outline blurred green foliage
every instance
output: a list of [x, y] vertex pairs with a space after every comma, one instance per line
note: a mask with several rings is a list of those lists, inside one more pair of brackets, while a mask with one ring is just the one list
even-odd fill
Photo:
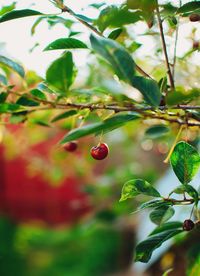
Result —
[[[0, 274], [10, 276], [14, 275], [29, 276], [45, 276], [49, 275], [60, 276], [64, 275], [76, 276], [81, 275], [85, 276], [94, 275], [104, 275], [118, 270], [123, 267], [121, 251], [123, 247], [123, 232], [101, 222], [84, 225], [78, 225], [71, 228], [51, 229], [44, 227], [40, 227], [32, 225], [17, 225], [2, 217], [0, 223], [0, 242], [1, 246], [0, 257]], [[132, 243], [131, 238], [129, 243]], [[132, 259], [130, 254], [129, 258]]]

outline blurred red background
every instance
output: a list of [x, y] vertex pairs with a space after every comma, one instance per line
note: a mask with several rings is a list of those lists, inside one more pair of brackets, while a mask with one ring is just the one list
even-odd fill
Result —
[[[81, 191], [80, 187], [83, 183], [80, 184], [80, 179], [73, 175], [66, 178], [62, 183], [55, 187], [46, 182], [42, 176], [37, 174], [32, 176], [28, 174], [26, 169], [28, 165], [28, 162], [24, 156], [15, 158], [11, 160], [6, 160], [3, 145], [0, 148], [0, 166], [1, 170], [0, 177], [0, 212], [11, 218], [18, 222], [26, 222], [31, 220], [44, 222], [51, 225], [66, 223], [65, 224], [75, 223], [82, 216], [90, 210], [89, 202], [87, 196]], [[30, 148], [30, 152], [41, 155], [45, 158], [49, 158], [48, 153], [55, 144], [59, 137], [54, 137], [54, 138], [36, 145]]]

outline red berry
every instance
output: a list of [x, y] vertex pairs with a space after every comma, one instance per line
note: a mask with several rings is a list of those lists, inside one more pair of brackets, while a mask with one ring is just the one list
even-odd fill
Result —
[[103, 143], [100, 144], [96, 146], [92, 147], [91, 151], [91, 155], [94, 159], [98, 160], [102, 160], [106, 158], [109, 152], [109, 149], [107, 144]]
[[69, 152], [73, 152], [77, 149], [78, 145], [76, 141], [71, 141], [73, 142], [69, 142], [65, 144], [64, 144], [63, 148], [67, 151]]
[[184, 221], [183, 226], [183, 230], [187, 231], [191, 231], [194, 227], [195, 225], [193, 221], [189, 219], [188, 219]]
[[192, 22], [195, 22], [200, 21], [200, 15], [198, 14], [192, 14], [189, 16], [189, 20]]

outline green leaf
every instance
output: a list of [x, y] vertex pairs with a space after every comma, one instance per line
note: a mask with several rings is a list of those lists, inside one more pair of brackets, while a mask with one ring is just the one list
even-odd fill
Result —
[[123, 29], [121, 28], [119, 28], [114, 30], [109, 34], [108, 38], [111, 39], [116, 40], [120, 35], [123, 31]]
[[29, 120], [32, 124], [40, 125], [41, 126], [46, 127], [50, 127], [50, 125], [46, 122], [40, 119], [34, 118], [33, 118]]
[[80, 19], [85, 22], [89, 23], [93, 23], [93, 19], [92, 19], [81, 14], [75, 14], [76, 18]]
[[30, 107], [34, 106], [38, 106], [39, 104], [39, 103], [29, 98], [28, 94], [26, 95], [24, 95], [17, 100], [16, 104], [24, 106], [30, 106]]
[[122, 126], [130, 121], [138, 119], [140, 117], [137, 113], [131, 112], [127, 114], [116, 115], [102, 122], [88, 125], [84, 126], [80, 128], [75, 129], [71, 131], [62, 139], [60, 143], [63, 144], [67, 142], [72, 141], [85, 136], [92, 134], [96, 134], [101, 133], [106, 131], [110, 131], [114, 129], [118, 128]]
[[166, 76], [162, 78], [161, 78], [158, 83], [159, 87], [161, 92], [165, 92], [167, 88], [167, 81], [168, 83], [167, 78]]
[[150, 236], [160, 233], [164, 232], [168, 230], [177, 229], [182, 229], [183, 225], [183, 223], [181, 222], [175, 221], [171, 221], [173, 222], [167, 222], [161, 225], [160, 225], [153, 230], [149, 235]]
[[139, 90], [143, 96], [145, 101], [150, 105], [153, 106], [158, 106], [160, 105], [161, 97], [162, 96], [158, 85], [156, 81], [142, 77], [133, 77], [132, 80], [132, 86]]
[[7, 79], [4, 75], [0, 74], [0, 83], [4, 83], [2, 84], [7, 85], [8, 84]]
[[187, 103], [193, 100], [198, 100], [199, 97], [200, 99], [200, 89], [198, 88], [193, 88], [191, 89], [186, 91], [182, 90], [177, 90], [172, 92], [174, 93], [169, 93], [166, 98], [167, 104], [168, 105], [174, 105], [182, 103]]
[[139, 211], [141, 211], [145, 209], [149, 209], [159, 207], [165, 206], [169, 206], [173, 204], [171, 202], [167, 202], [162, 199], [154, 199], [152, 200], [151, 200], [140, 205], [138, 209], [133, 213], [135, 213]]
[[56, 122], [60, 120], [68, 118], [77, 114], [77, 111], [75, 110], [69, 110], [69, 111], [62, 113], [58, 115], [51, 120], [52, 123]]
[[137, 22], [141, 20], [141, 12], [135, 11], [135, 12], [128, 10], [126, 6], [119, 7], [112, 5], [113, 6], [109, 6], [102, 10], [98, 18], [95, 23], [96, 23], [100, 31], [103, 32], [106, 28], [111, 27], [120, 27], [124, 26], [128, 24], [132, 24]]
[[172, 268], [170, 268], [166, 270], [162, 275], [163, 276], [169, 276], [170, 274], [174, 269]]
[[60, 16], [55, 16], [55, 15], [53, 16], [48, 16], [47, 23], [49, 24], [50, 28], [51, 28], [58, 24], [61, 24], [68, 29], [71, 29], [72, 25], [73, 27], [74, 21], [70, 19], [64, 19], [64, 18]]
[[195, 12], [196, 9], [200, 9], [200, 1], [190, 1], [190, 2], [183, 5], [177, 10], [177, 13], [184, 13], [191, 12]]
[[35, 97], [42, 100], [47, 100], [46, 95], [38, 89], [34, 89], [30, 91], [30, 95], [31, 94]]
[[51, 90], [45, 83], [41, 83], [36, 87], [39, 87], [37, 88], [43, 92], [51, 94], [55, 94], [55, 91]]
[[141, 9], [142, 7], [142, 1], [140, 0], [127, 0], [127, 5], [129, 9]]
[[197, 206], [199, 200], [199, 196], [197, 190], [192, 186], [188, 184], [188, 185], [183, 186], [185, 187], [185, 192], [194, 199], [194, 200]]
[[91, 3], [93, 4], [88, 5], [94, 8], [99, 10], [100, 8], [106, 4], [107, 3]]
[[154, 250], [161, 246], [164, 242], [178, 234], [182, 232], [182, 230], [170, 230], [150, 236], [149, 238], [144, 241], [143, 241], [136, 246], [136, 250], [135, 261], [139, 261], [145, 263], [147, 263], [150, 259]]
[[190, 249], [188, 253], [187, 259], [188, 257], [187, 263], [188, 261], [187, 274], [189, 276], [195, 276], [200, 275], [200, 257], [199, 253], [198, 246], [197, 244], [194, 244]]
[[169, 3], [171, 2], [164, 4], [161, 5], [162, 8], [161, 13], [163, 16], [173, 16], [176, 12], [178, 8], [171, 3], [173, 2]]
[[188, 112], [189, 112], [191, 117], [195, 119], [200, 121], [200, 111], [192, 110], [188, 110]]
[[50, 28], [60, 23], [64, 25], [65, 27], [70, 29], [73, 24], [73, 21], [71, 20], [67, 20], [62, 17], [53, 15], [43, 15], [45, 16], [40, 16], [34, 23], [31, 29], [31, 35], [35, 35], [34, 34], [36, 30], [36, 27], [44, 20], [46, 20], [50, 27]]
[[0, 23], [11, 20], [15, 19], [20, 18], [31, 16], [41, 15], [43, 14], [39, 12], [34, 10], [29, 9], [25, 9], [23, 10], [15, 10], [7, 13], [3, 15], [0, 19]]
[[120, 79], [125, 80], [129, 80], [127, 81], [131, 82], [135, 71], [135, 64], [132, 58], [125, 48], [124, 48], [118, 43], [117, 42], [110, 39], [100, 38], [94, 37], [92, 34], [90, 37], [91, 44], [93, 49], [104, 58], [111, 64], [113, 69]]
[[178, 23], [178, 22], [175, 16], [170, 16], [168, 17], [168, 21], [169, 23], [171, 28], [176, 28], [176, 27]]
[[7, 6], [3, 6], [0, 10], [0, 16], [1, 16], [13, 10], [14, 8], [15, 10], [16, 2], [13, 2], [13, 3]]
[[17, 73], [23, 78], [24, 78], [25, 74], [25, 72], [22, 66], [14, 61], [6, 57], [2, 56], [0, 56], [0, 64], [4, 65], [8, 67]]
[[137, 42], [133, 41], [127, 48], [129, 52], [133, 53], [142, 46], [142, 44]]
[[86, 49], [88, 48], [86, 44], [79, 40], [74, 38], [60, 38], [62, 39], [58, 39], [48, 45], [44, 50], [45, 51], [53, 50], [66, 49], [82, 49]]
[[42, 16], [38, 18], [36, 19], [38, 20], [36, 20], [31, 28], [31, 35], [34, 35], [36, 30], [36, 28], [40, 23], [41, 22], [45, 19], [46, 19], [46, 16], [42, 17]]
[[177, 194], [182, 194], [186, 193], [191, 197], [194, 199], [196, 205], [197, 204], [198, 204], [199, 199], [197, 190], [192, 186], [188, 184], [186, 185], [181, 185], [175, 188], [170, 194], [170, 195], [174, 193]]
[[182, 184], [188, 184], [193, 178], [198, 171], [200, 164], [200, 156], [198, 152], [194, 147], [189, 144], [185, 142], [181, 141], [175, 147], [170, 159], [171, 163], [173, 169], [175, 174]]
[[75, 74], [74, 64], [72, 54], [71, 52], [67, 52], [58, 59], [53, 62], [47, 70], [46, 75], [46, 81], [51, 85], [56, 88], [59, 92], [64, 94], [64, 93], [68, 91], [69, 88], [72, 84], [74, 80]]
[[127, 0], [127, 5], [129, 9], [140, 9], [147, 12], [151, 12], [156, 8], [156, 4], [157, 4], [156, 0], [150, 0], [152, 1], [146, 0]]
[[0, 93], [0, 103], [4, 103], [6, 100], [8, 96], [8, 93], [4, 92]]
[[12, 124], [18, 124], [25, 121], [26, 120], [26, 116], [20, 115], [14, 115], [12, 114], [9, 119], [9, 122]]
[[150, 214], [150, 218], [152, 222], [158, 225], [160, 225], [166, 222], [167, 221], [174, 215], [175, 211], [173, 207], [169, 206], [161, 206], [163, 207], [158, 207], [153, 210]]
[[138, 195], [141, 194], [142, 194], [155, 197], [161, 197], [160, 193], [150, 184], [146, 181], [141, 179], [134, 179], [136, 180], [131, 180], [125, 183], [122, 189], [121, 197], [119, 202], [127, 200], [129, 198], [133, 198]]
[[182, 185], [177, 187], [170, 193], [170, 195], [174, 193], [177, 194], [183, 194], [185, 191], [185, 186]]
[[148, 136], [148, 137], [153, 139], [165, 136], [169, 131], [169, 128], [167, 126], [163, 125], [156, 125], [152, 126], [145, 131], [145, 135]]
[[81, 32], [76, 31], [78, 32], [75, 31], [71, 31], [68, 36], [71, 37], [75, 36], [81, 33]]
[[22, 108], [21, 106], [17, 104], [5, 103], [1, 103], [0, 106], [0, 113], [10, 113], [15, 112], [22, 109]]

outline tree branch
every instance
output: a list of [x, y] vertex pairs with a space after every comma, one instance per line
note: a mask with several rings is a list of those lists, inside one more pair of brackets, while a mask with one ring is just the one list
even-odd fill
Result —
[[157, 14], [158, 21], [160, 32], [162, 44], [164, 53], [165, 59], [167, 70], [167, 71], [169, 78], [171, 89], [172, 91], [175, 88], [174, 81], [172, 73], [170, 66], [167, 50], [165, 38], [164, 33], [162, 22], [162, 20], [160, 15], [159, 6], [157, 2], [156, 12]]
[[[96, 104], [90, 103], [62, 103], [64, 102], [59, 103], [51, 102], [53, 101], [39, 99], [32, 95], [28, 95], [31, 99], [48, 106], [49, 107], [41, 107], [30, 109], [29, 108], [28, 112], [34, 112], [38, 110], [60, 109], [65, 109], [74, 108], [80, 110], [84, 109], [88, 109], [92, 111], [95, 110], [108, 110], [116, 112], [114, 113], [125, 112], [136, 112], [142, 115], [143, 118], [149, 118], [162, 120], [181, 125], [194, 126], [200, 126], [200, 122], [197, 119], [193, 120], [184, 119], [177, 118], [177, 114], [168, 114], [167, 110], [191, 110], [191, 109], [195, 110], [200, 109], [200, 106], [192, 106], [180, 105], [172, 107], [163, 106], [155, 108], [151, 107], [143, 107], [134, 105], [130, 103], [126, 105], [120, 106], [115, 103], [111, 103], [106, 105], [101, 103]], [[16, 92], [10, 89], [7, 93], [15, 95], [19, 97], [23, 96], [23, 93]], [[166, 112], [158, 115], [158, 112]], [[176, 118], [172, 118], [173, 115]]]
[[[200, 126], [200, 122], [193, 120], [183, 120], [179, 118], [173, 118], [169, 117], [167, 113], [159, 115], [154, 113], [156, 110], [151, 109], [153, 108], [141, 108], [134, 106], [122, 106], [98, 104], [89, 104], [69, 103], [55, 103], [50, 101], [42, 100], [38, 100], [41, 102], [46, 105], [50, 105], [50, 107], [31, 109], [29, 110], [32, 112], [39, 110], [47, 110], [52, 108], [55, 109], [63, 109], [74, 108], [80, 110], [84, 109], [88, 109], [92, 111], [95, 110], [108, 110], [116, 112], [115, 113], [133, 111], [138, 113], [142, 115], [143, 118], [159, 119], [160, 120], [167, 121], [171, 123], [176, 123], [180, 125], [184, 125], [198, 127]], [[34, 97], [32, 99], [36, 100]], [[177, 107], [174, 108], [177, 109]], [[176, 114], [173, 115], [176, 116]]]
[[[166, 202], [170, 202], [174, 205], [190, 205], [194, 203], [195, 203], [195, 201], [192, 197], [191, 199], [185, 198], [181, 200], [179, 200], [171, 198], [164, 198], [162, 199]], [[200, 196], [199, 199], [197, 200], [200, 200]]]
[[101, 36], [103, 36], [103, 34], [97, 30], [97, 29], [87, 22], [83, 20], [79, 17], [76, 15], [76, 13], [67, 6], [65, 6], [62, 8], [62, 12], [66, 12], [70, 14], [70, 15], [74, 17], [81, 23], [90, 29], [98, 35]]

